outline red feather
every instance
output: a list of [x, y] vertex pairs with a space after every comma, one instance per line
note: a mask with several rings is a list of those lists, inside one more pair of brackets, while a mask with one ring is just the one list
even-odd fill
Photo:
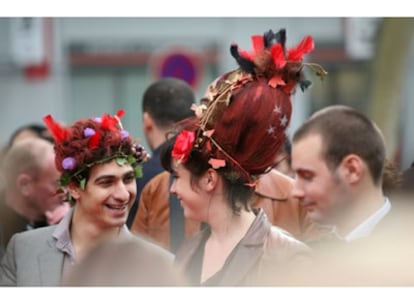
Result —
[[264, 49], [264, 43], [263, 36], [259, 35], [255, 35], [251, 36], [253, 50], [251, 52], [243, 50], [239, 48], [238, 49], [240, 56], [251, 61], [254, 61], [255, 58], [260, 51]]
[[100, 141], [102, 134], [100, 131], [101, 130], [97, 130], [95, 134], [91, 137], [88, 143], [88, 147], [91, 149], [92, 149], [96, 147], [100, 144]]
[[118, 120], [114, 117], [113, 117], [108, 114], [105, 114], [102, 116], [102, 120], [101, 125], [103, 129], [111, 130], [113, 131], [117, 130]]
[[312, 37], [310, 36], [306, 36], [300, 43], [296, 48], [293, 48], [289, 49], [288, 54], [288, 60], [297, 61], [301, 61], [304, 55], [310, 52], [314, 49], [314, 41]]
[[276, 67], [277, 68], [282, 69], [286, 64], [286, 60], [284, 55], [284, 51], [281, 45], [280, 44], [276, 44], [272, 46], [271, 51], [271, 55], [273, 60]]
[[253, 54], [254, 58], [257, 54], [259, 52], [264, 49], [264, 40], [262, 35], [253, 35], [251, 38], [252, 42], [253, 52], [252, 56]]
[[251, 61], [253, 61], [254, 58], [250, 52], [243, 50], [239, 48], [239, 55], [242, 57]]
[[56, 142], [60, 142], [66, 139], [69, 133], [67, 129], [66, 129], [54, 120], [50, 114], [43, 117], [43, 120], [45, 124], [51, 133], [53, 137]]
[[120, 119], [121, 119], [123, 115], [124, 115], [126, 111], [124, 109], [120, 109], [117, 113], [116, 116]]

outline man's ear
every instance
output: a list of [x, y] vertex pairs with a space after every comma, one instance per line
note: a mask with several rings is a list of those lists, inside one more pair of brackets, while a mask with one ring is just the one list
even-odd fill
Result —
[[151, 131], [154, 127], [154, 121], [150, 114], [148, 112], [144, 112], [143, 115], [143, 129], [144, 133], [147, 133]]
[[67, 186], [67, 190], [70, 195], [73, 199], [78, 200], [80, 197], [80, 193], [81, 189], [73, 182], [72, 182]]
[[16, 185], [20, 192], [23, 196], [28, 196], [32, 193], [33, 189], [33, 179], [30, 175], [25, 173], [20, 173], [22, 174], [19, 174], [16, 180]]
[[345, 179], [351, 184], [352, 184], [356, 183], [360, 181], [364, 174], [364, 169], [366, 165], [362, 159], [358, 156], [354, 154], [349, 154], [343, 159], [340, 165], [341, 169], [341, 172]]

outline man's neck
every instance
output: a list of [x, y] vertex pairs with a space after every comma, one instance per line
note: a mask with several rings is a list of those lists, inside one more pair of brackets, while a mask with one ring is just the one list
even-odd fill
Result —
[[354, 208], [348, 213], [344, 222], [336, 226], [336, 233], [344, 237], [348, 235], [367, 220], [384, 206], [386, 198], [383, 196], [381, 191], [377, 191], [379, 192], [374, 192], [369, 195], [365, 196], [359, 200], [353, 202]]
[[5, 198], [5, 203], [9, 208], [13, 210], [22, 217], [26, 219], [30, 222], [38, 222], [45, 221], [46, 219], [45, 215], [41, 213], [38, 209], [33, 206], [27, 201], [26, 201], [24, 197], [18, 195], [14, 195], [11, 193], [6, 193]]
[[97, 226], [92, 222], [90, 221], [80, 213], [75, 206], [70, 230], [71, 238], [77, 257], [81, 258], [92, 248], [99, 242], [107, 238], [111, 238], [119, 234], [121, 227], [115, 227], [108, 229], [102, 229]]

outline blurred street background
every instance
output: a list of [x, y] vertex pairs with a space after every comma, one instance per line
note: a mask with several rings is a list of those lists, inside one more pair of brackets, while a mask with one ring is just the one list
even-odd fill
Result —
[[364, 111], [377, 123], [384, 133], [389, 157], [397, 162], [402, 170], [406, 168], [414, 161], [414, 141], [412, 137], [414, 130], [414, 18], [388, 17], [182, 17], [0, 17], [0, 143], [5, 144], [11, 133], [21, 125], [33, 122], [41, 122], [43, 116], [50, 113], [59, 121], [71, 122], [78, 118], [101, 114], [105, 112], [113, 114], [121, 107], [127, 111], [123, 118], [124, 126], [134, 137], [139, 137], [146, 145], [141, 128], [141, 97], [146, 87], [156, 79], [169, 75], [187, 80], [195, 90], [197, 98], [201, 98], [209, 83], [225, 71], [236, 68], [236, 61], [231, 57], [229, 49], [232, 42], [247, 50], [251, 49], [250, 36], [271, 29], [275, 31], [285, 27], [287, 33], [287, 47], [297, 45], [306, 34], [314, 37], [315, 49], [304, 61], [321, 64], [328, 73], [323, 82], [308, 69], [304, 72], [313, 84], [304, 94], [299, 89], [293, 99], [294, 105], [293, 119], [289, 130], [290, 134], [314, 111], [331, 104], [345, 104]]

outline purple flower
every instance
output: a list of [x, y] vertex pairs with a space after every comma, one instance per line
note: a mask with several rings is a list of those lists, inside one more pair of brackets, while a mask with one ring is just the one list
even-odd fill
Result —
[[67, 158], [63, 159], [62, 163], [62, 167], [66, 170], [71, 170], [75, 168], [76, 164], [76, 160], [72, 157], [65, 157]]
[[96, 133], [94, 129], [90, 128], [85, 128], [84, 133], [84, 135], [87, 139], [87, 137], [91, 137], [92, 136]]
[[122, 130], [121, 133], [121, 139], [127, 139], [125, 138], [129, 137], [129, 132], [126, 130]]
[[102, 122], [102, 118], [100, 117], [96, 117], [92, 120], [95, 122], [100, 123]]

